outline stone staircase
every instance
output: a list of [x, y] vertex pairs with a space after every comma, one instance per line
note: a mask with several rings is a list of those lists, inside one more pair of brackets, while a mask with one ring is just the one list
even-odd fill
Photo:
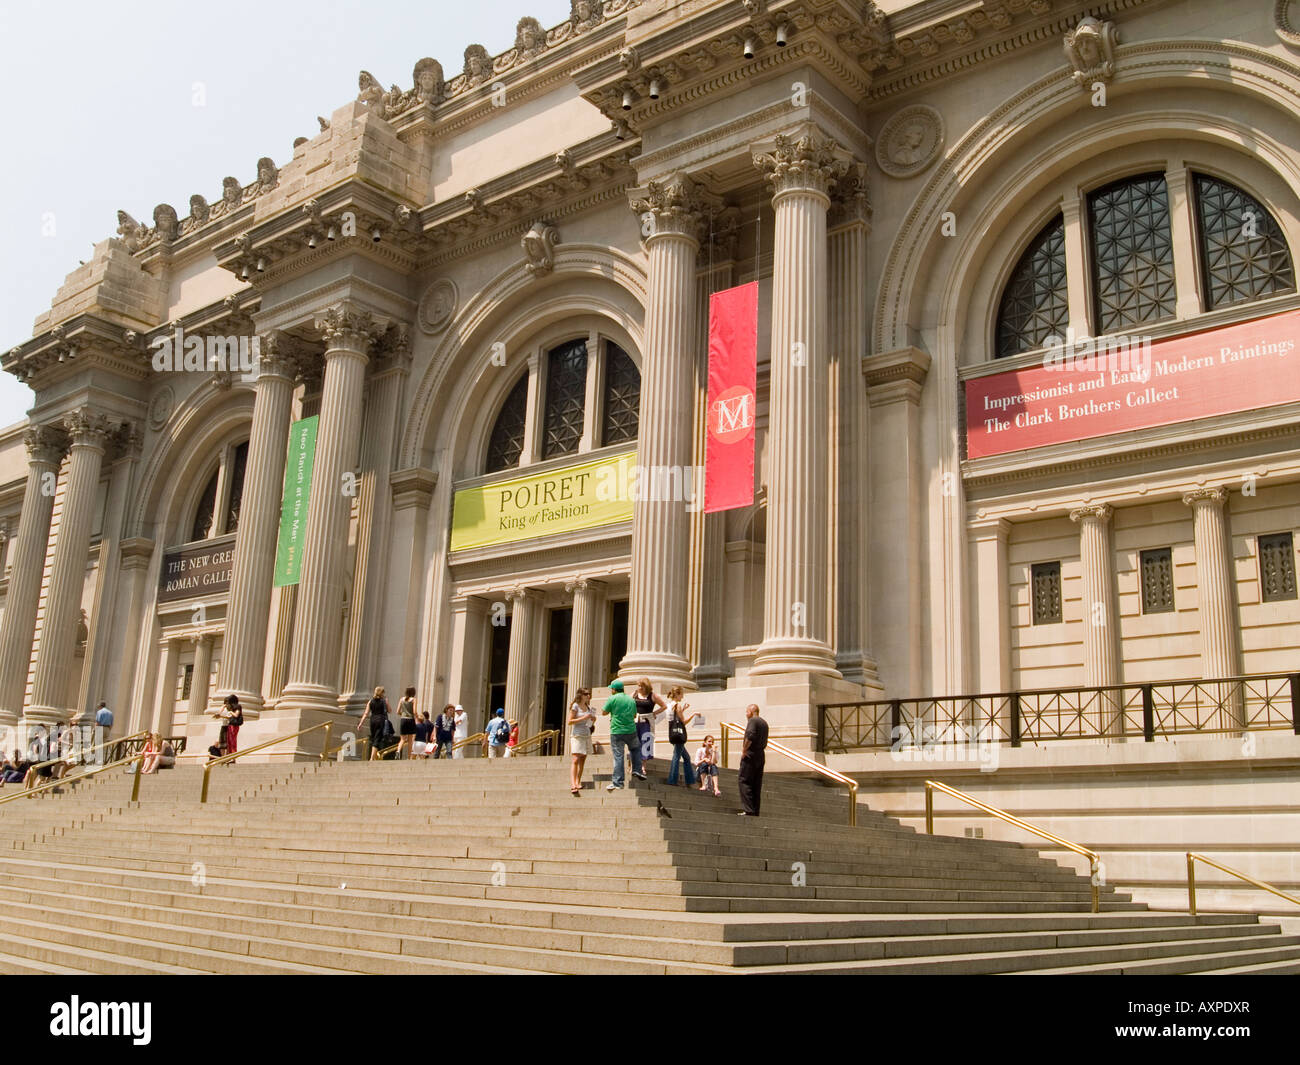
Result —
[[653, 762], [650, 780], [623, 792], [605, 792], [611, 763], [607, 754], [588, 761], [598, 780], [574, 798], [562, 759], [432, 762], [234, 765], [214, 771], [209, 803], [198, 804], [202, 769], [184, 766], [142, 781], [141, 803], [130, 804], [130, 776], [108, 773], [50, 795], [0, 806], [0, 973], [33, 973], [1081, 973], [1300, 972], [1300, 940], [1252, 916], [1158, 913], [1104, 888], [1102, 914], [1091, 914], [1088, 880], [1012, 842], [925, 836], [861, 805], [857, 828], [846, 827], [843, 793], [797, 778], [768, 774], [762, 819], [738, 819], [734, 770], [722, 773], [723, 798], [665, 785], [663, 760]]

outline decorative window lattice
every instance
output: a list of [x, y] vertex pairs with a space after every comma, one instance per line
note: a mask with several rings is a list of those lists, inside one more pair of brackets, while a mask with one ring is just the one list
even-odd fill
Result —
[[543, 457], [548, 458], [577, 452], [583, 431], [587, 367], [587, 349], [585, 340], [576, 340], [549, 352], [546, 388], [546, 404]]
[[528, 386], [528, 377], [526, 373], [509, 393], [499, 413], [490, 438], [485, 472], [490, 473], [506, 469], [517, 465], [523, 450], [526, 429]]
[[1140, 565], [1142, 608], [1144, 614], [1171, 612], [1175, 610], [1171, 548], [1164, 548], [1140, 552]]
[[213, 527], [220, 470], [213, 473], [200, 498], [191, 531], [190, 540], [195, 541], [206, 540], [210, 535]]
[[640, 373], [632, 359], [619, 346], [606, 342], [606, 352], [602, 436], [602, 445], [611, 445], [635, 440], [638, 436], [639, 422]]
[[1258, 543], [1260, 563], [1261, 599], [1265, 602], [1270, 602], [1297, 599], [1297, 592], [1294, 542], [1290, 532], [1258, 537]]
[[1273, 216], [1251, 196], [1229, 183], [1204, 175], [1194, 175], [1194, 186], [1198, 213], [1201, 269], [1206, 311], [1295, 290], [1294, 266], [1284, 237]]
[[1003, 293], [998, 313], [996, 357], [1008, 357], [1043, 346], [1048, 337], [1054, 335], [1064, 337], [1069, 318], [1064, 216], [1058, 215], [1032, 241], [1015, 267]]
[[227, 510], [225, 533], [237, 532], [247, 463], [249, 443], [245, 442], [238, 445], [233, 451], [229, 499]]
[[1062, 622], [1062, 611], [1060, 561], [1046, 563], [1034, 564], [1031, 568], [1032, 621], [1033, 625], [1056, 623]]
[[1087, 199], [1091, 238], [1095, 328], [1098, 335], [1112, 333], [1130, 326], [1174, 316], [1176, 295], [1167, 188], [1163, 174], [1150, 174], [1125, 179], [1092, 192]]

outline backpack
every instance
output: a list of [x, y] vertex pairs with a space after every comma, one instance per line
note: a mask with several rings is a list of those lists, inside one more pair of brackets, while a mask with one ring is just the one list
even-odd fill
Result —
[[490, 734], [493, 745], [499, 745], [509, 739], [509, 723], [503, 718], [495, 718], [492, 722], [490, 728]]

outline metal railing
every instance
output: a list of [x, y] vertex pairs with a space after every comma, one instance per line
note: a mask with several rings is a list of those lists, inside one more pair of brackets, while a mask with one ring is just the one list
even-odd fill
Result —
[[154, 752], [142, 751], [124, 758], [93, 767], [73, 776], [66, 776], [34, 787], [30, 787], [0, 798], [0, 805], [21, 799], [79, 782], [109, 770], [122, 767], [134, 762], [135, 768], [133, 787], [130, 801], [137, 802], [139, 798], [141, 771], [144, 759]]
[[201, 803], [207, 803], [211, 771], [216, 766], [233, 762], [239, 758], [289, 740], [295, 739], [322, 729], [326, 731], [319, 760], [325, 760], [325, 752], [329, 750], [333, 721], [328, 721], [296, 732], [275, 737], [255, 746], [213, 759], [205, 765], [200, 799]]
[[[70, 759], [78, 759], [78, 764], [84, 764], [88, 756], [100, 750], [133, 741], [147, 738], [151, 733], [147, 730], [116, 740], [108, 740], [89, 748], [81, 748], [78, 743], [71, 743], [66, 753], [29, 766], [23, 781], [24, 787], [31, 788], [35, 786], [35, 780], [40, 769], [68, 763]], [[59, 746], [59, 740], [55, 738], [52, 745]]]
[[[850, 827], [856, 827], [856, 819], [858, 782], [847, 776], [831, 769], [802, 754], [774, 741], [768, 740], [767, 750], [773, 750], [824, 777], [847, 788], [849, 801], [848, 822]], [[720, 726], [721, 732], [721, 749], [719, 757], [719, 765], [723, 768], [727, 768], [728, 754], [728, 739], [729, 731], [733, 731], [743, 738], [744, 728], [732, 722], [722, 722]]]
[[552, 755], [554, 748], [553, 744], [557, 744], [561, 734], [558, 730], [546, 729], [526, 739], [520, 741], [511, 751], [511, 757], [519, 757], [535, 748], [541, 749], [542, 756]]
[[926, 833], [934, 835], [933, 791], [937, 790], [979, 809], [1001, 820], [1053, 842], [1073, 852], [1089, 858], [1090, 863], [1091, 899], [1091, 912], [1099, 913], [1099, 888], [1100, 858], [1096, 852], [1055, 835], [1015, 817], [1007, 812], [991, 806], [939, 782], [927, 780], [925, 784], [926, 792]]
[[1189, 914], [1196, 915], [1195, 861], [1200, 861], [1218, 870], [1297, 905], [1300, 905], [1300, 898], [1287, 894], [1274, 886], [1243, 873], [1225, 866], [1203, 855], [1191, 852], [1186, 852], [1188, 882]]
[[480, 745], [487, 737], [486, 732], [478, 732], [463, 739], [453, 742], [451, 749], [452, 753], [463, 747], [468, 747], [472, 745]]
[[822, 704], [818, 706], [818, 748], [829, 752], [859, 749], [904, 749], [920, 746], [997, 743], [1014, 747], [1060, 740], [1114, 740], [1140, 737], [1147, 742], [1178, 735], [1234, 735], [1249, 731], [1291, 731], [1300, 736], [1300, 673], [1247, 675], [1214, 679], [1087, 687], [1028, 690], [987, 694]]

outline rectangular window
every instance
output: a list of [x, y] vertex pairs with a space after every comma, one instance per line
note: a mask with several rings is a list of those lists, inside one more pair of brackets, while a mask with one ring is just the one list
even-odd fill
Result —
[[1293, 534], [1289, 532], [1258, 537], [1261, 592], [1261, 601], [1271, 602], [1297, 599], [1297, 591]]
[[1062, 622], [1060, 561], [1046, 563], [1034, 564], [1031, 568], [1032, 621], [1033, 625], [1057, 623]]
[[1175, 610], [1171, 548], [1165, 548], [1150, 550], [1140, 552], [1140, 570], [1141, 578], [1142, 610], [1144, 614], [1171, 612]]
[[183, 676], [181, 688], [181, 699], [188, 699], [191, 693], [193, 681], [194, 669], [194, 664], [186, 664], [183, 668]]

